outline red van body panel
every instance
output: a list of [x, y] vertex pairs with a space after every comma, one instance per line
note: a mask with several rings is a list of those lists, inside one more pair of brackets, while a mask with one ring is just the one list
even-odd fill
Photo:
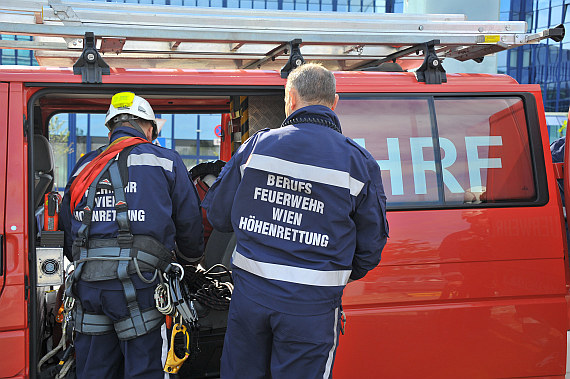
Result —
[[[3, 222], [5, 234], [4, 259], [5, 264], [4, 275], [4, 285], [0, 300], [0, 356], [6, 357], [2, 361], [0, 374], [9, 377], [20, 375], [27, 375], [29, 363], [28, 330], [28, 297], [26, 293], [26, 279], [29, 275], [28, 270], [28, 230], [27, 209], [28, 195], [26, 190], [28, 181], [27, 160], [27, 145], [24, 138], [23, 118], [25, 103], [22, 83], [12, 82], [9, 86], [8, 98], [0, 99], [0, 103], [8, 105], [8, 112], [4, 114], [7, 118], [8, 125], [0, 123], [0, 135], [6, 136], [0, 142], [0, 151], [5, 152], [0, 159], [0, 164], [5, 163], [0, 171], [5, 178], [5, 197], [0, 190], [0, 198], [4, 203]], [[7, 171], [2, 172], [5, 166]], [[0, 88], [5, 86], [1, 83]]]
[[[566, 340], [569, 327], [568, 284], [565, 232], [560, 199], [551, 162], [547, 131], [539, 85], [518, 85], [508, 76], [479, 74], [447, 74], [447, 83], [438, 86], [418, 83], [413, 73], [336, 72], [337, 91], [341, 94], [440, 94], [478, 95], [501, 94], [512, 96], [526, 92], [535, 98], [539, 124], [528, 128], [539, 128], [545, 165], [548, 201], [543, 205], [493, 207], [389, 210], [390, 237], [383, 252], [381, 264], [361, 280], [347, 284], [342, 304], [347, 315], [346, 334], [341, 336], [334, 368], [335, 378], [367, 378], [550, 377], [563, 377], [566, 371]], [[5, 217], [0, 223], [5, 237], [5, 283], [0, 299], [0, 355], [11, 358], [0, 363], [0, 377], [27, 376], [29, 371], [28, 301], [25, 290], [29, 245], [27, 143], [22, 129], [28, 100], [40, 88], [71, 88], [81, 83], [81, 78], [65, 68], [4, 68], [0, 70], [0, 104], [4, 104], [9, 93], [9, 121], [0, 111], [0, 174], [6, 178], [5, 197], [0, 187], [0, 210]], [[144, 84], [146, 89], [185, 86], [268, 88], [281, 89], [285, 83], [276, 71], [246, 70], [222, 71], [112, 69], [111, 76], [103, 76], [103, 84], [123, 89]], [[78, 100], [76, 105], [66, 104], [69, 111], [103, 111], [107, 108], [104, 100]], [[525, 107], [514, 106], [504, 114], [497, 114], [489, 122], [500, 129], [500, 119], [514, 113], [515, 122], [525, 122]], [[65, 106], [50, 98], [50, 111], [63, 110]], [[221, 148], [225, 157], [230, 151], [227, 141]], [[492, 180], [497, 185], [508, 185], [498, 176]], [[157, 114], [169, 104], [157, 102]], [[222, 124], [226, 127], [230, 119], [224, 118]], [[517, 150], [506, 150], [511, 154], [518, 154]]]

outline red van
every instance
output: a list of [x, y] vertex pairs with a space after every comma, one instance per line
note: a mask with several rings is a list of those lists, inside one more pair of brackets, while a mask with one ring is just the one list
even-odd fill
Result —
[[[347, 284], [343, 299], [347, 317], [346, 334], [341, 337], [333, 373], [338, 378], [478, 378], [565, 377], [567, 370], [570, 274], [563, 209], [551, 157], [540, 86], [519, 84], [509, 76], [481, 74], [448, 74], [441, 84], [425, 84], [413, 72], [335, 71], [340, 102], [336, 110], [345, 134], [367, 148], [380, 164], [387, 198], [391, 234], [379, 266], [361, 280]], [[41, 377], [40, 359], [49, 351], [57, 309], [50, 309], [47, 299], [66, 275], [62, 255], [37, 219], [44, 209], [44, 196], [52, 191], [54, 135], [50, 135], [49, 122], [59, 114], [105, 114], [112, 94], [130, 90], [148, 99], [157, 114], [218, 114], [221, 120], [219, 158], [227, 161], [240, 141], [260, 129], [279, 127], [284, 117], [284, 80], [277, 70], [114, 69], [98, 83], [87, 83], [70, 68], [30, 67], [0, 67], [0, 232], [0, 377], [13, 378]], [[204, 317], [199, 331], [203, 354], [185, 364], [181, 377], [215, 377], [223, 340], [224, 312]], [[224, 263], [231, 248], [231, 238], [225, 246], [207, 246]], [[247, 113], [237, 104], [247, 103]]]

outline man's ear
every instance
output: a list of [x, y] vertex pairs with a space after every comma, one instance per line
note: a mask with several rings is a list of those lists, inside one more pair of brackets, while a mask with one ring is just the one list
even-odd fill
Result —
[[147, 125], [147, 127], [145, 129], [145, 135], [148, 141], [151, 142], [154, 140], [152, 138], [153, 134], [153, 130], [152, 125]]
[[291, 107], [292, 112], [294, 112], [297, 108], [299, 103], [299, 99], [298, 94], [295, 88], [293, 87], [291, 87], [289, 91], [289, 99]]
[[335, 99], [333, 104], [330, 109], [334, 111], [338, 103], [339, 99], [339, 95], [337, 94], [335, 94]]

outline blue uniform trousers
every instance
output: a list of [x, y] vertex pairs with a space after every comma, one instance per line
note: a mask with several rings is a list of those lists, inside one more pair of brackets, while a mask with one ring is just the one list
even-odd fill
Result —
[[225, 337], [221, 365], [221, 378], [251, 379], [262, 378], [282, 379], [301, 378], [305, 379], [318, 378], [330, 378], [338, 341], [340, 325], [340, 309], [336, 308], [325, 314], [313, 315], [294, 315], [278, 312], [265, 307], [247, 298], [236, 288], [233, 293], [228, 318], [228, 325]]
[[[163, 363], [161, 357], [163, 350], [163, 339], [161, 335], [161, 327], [143, 336], [125, 341], [119, 340], [114, 332], [103, 335], [88, 335], [77, 333], [75, 343], [77, 375], [79, 379], [90, 378], [97, 379], [134, 378], [155, 379], [164, 378]], [[75, 287], [85, 312], [101, 314], [105, 314], [114, 321], [122, 319], [129, 315], [126, 304], [125, 296], [122, 289], [109, 289], [97, 284], [103, 282], [85, 282], [80, 280]], [[137, 299], [141, 311], [155, 306], [153, 295], [155, 285], [136, 289]]]

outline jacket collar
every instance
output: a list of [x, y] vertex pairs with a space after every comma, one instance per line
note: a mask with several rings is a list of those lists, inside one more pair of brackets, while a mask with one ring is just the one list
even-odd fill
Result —
[[343, 133], [342, 132], [340, 121], [334, 112], [329, 108], [325, 106], [321, 105], [311, 105], [295, 110], [290, 116], [286, 118], [282, 125], [286, 125], [291, 124], [290, 120], [308, 118], [317, 118], [325, 120], [331, 122], [335, 125], [339, 132]]
[[112, 142], [119, 138], [124, 137], [138, 137], [142, 138], [146, 140], [146, 136], [142, 133], [135, 129], [127, 126], [119, 126], [114, 129], [112, 133], [110, 138], [110, 142]]

